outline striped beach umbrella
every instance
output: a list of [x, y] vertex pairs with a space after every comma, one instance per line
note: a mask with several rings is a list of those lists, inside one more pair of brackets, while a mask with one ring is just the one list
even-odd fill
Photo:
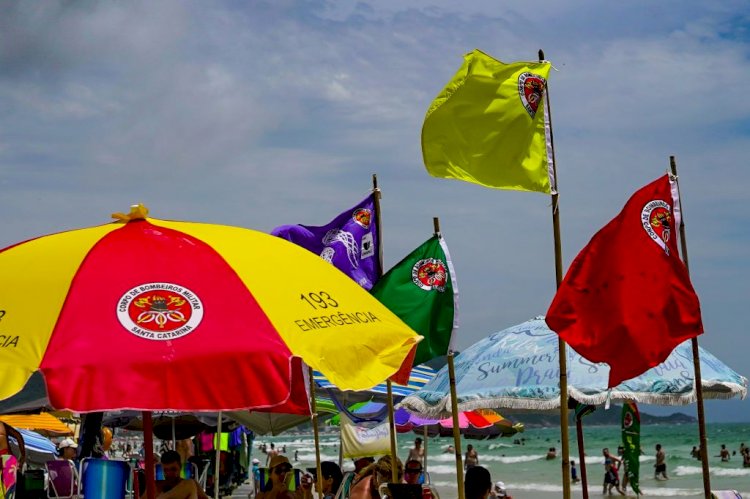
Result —
[[148, 211], [141, 205], [132, 208], [130, 214], [116, 214], [114, 223], [41, 237], [0, 249], [0, 400], [19, 392], [35, 370], [42, 372], [51, 406], [83, 412], [119, 409], [205, 411], [254, 408], [292, 413], [309, 413], [302, 361], [321, 372], [342, 389], [365, 390], [399, 372], [420, 337], [356, 283], [316, 255], [282, 239], [248, 229], [210, 224], [159, 220], [148, 217]]
[[[402, 398], [407, 396], [422, 388], [429, 381], [436, 375], [437, 371], [424, 364], [413, 367], [409, 375], [407, 384], [392, 383], [392, 391], [394, 398]], [[314, 371], [314, 378], [317, 389], [329, 390], [334, 393], [344, 391], [330, 380], [322, 373], [318, 371]], [[387, 384], [383, 382], [363, 392], [368, 396], [387, 395]]]

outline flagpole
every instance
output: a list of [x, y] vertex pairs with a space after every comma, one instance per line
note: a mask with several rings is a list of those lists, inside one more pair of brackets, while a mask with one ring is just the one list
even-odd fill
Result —
[[[567, 360], [566, 343], [558, 335], [560, 395], [560, 419], [562, 454], [562, 473], [563, 499], [571, 499], [570, 479], [569, 446], [568, 427], [568, 399], [567, 376]], [[551, 191], [551, 203], [553, 223], [556, 281], [556, 288], [559, 288], [563, 280], [563, 269], [559, 211], [559, 195], [557, 189], [557, 181], [555, 153], [552, 127], [551, 106], [549, 102], [549, 91], [546, 83], [544, 102], [549, 123], [549, 128], [552, 158], [553, 183]], [[545, 60], [544, 52], [540, 48], [538, 55], [540, 61]]]
[[311, 411], [312, 415], [312, 422], [314, 438], [316, 462], [316, 475], [317, 479], [315, 482], [319, 499], [323, 497], [322, 490], [322, 475], [320, 451], [320, 444], [317, 409], [316, 405], [314, 373], [312, 367], [308, 367]]
[[[698, 343], [697, 337], [694, 336], [691, 340], [695, 378], [694, 381], [694, 388], [696, 393], [697, 409], [699, 428], [700, 449], [705, 499], [711, 499], [710, 474], [708, 459], [708, 452], [706, 435], [701, 372]], [[681, 256], [689, 276], [689, 265], [686, 239], [686, 235], [682, 205], [682, 197], [680, 192], [676, 161], [675, 156], [670, 156], [670, 168], [677, 184], [678, 195], [679, 199], [680, 223], [679, 229], [681, 246]]]
[[[390, 451], [392, 467], [392, 483], [398, 483], [397, 446], [395, 428], [395, 420], [392, 390], [392, 380], [386, 379], [387, 393], [387, 400], [389, 424]], [[377, 174], [373, 174], [372, 179], [374, 198], [374, 207], [375, 215], [379, 265], [378, 276], [382, 278], [383, 270], [382, 233], [380, 201], [381, 197], [381, 192], [378, 187]]]
[[215, 461], [214, 488], [214, 499], [219, 499], [220, 477], [220, 468], [221, 448], [222, 420], [222, 412], [218, 411], [218, 417], [216, 438]]
[[[464, 499], [465, 494], [464, 487], [464, 474], [462, 458], [458, 408], [457, 399], [456, 380], [454, 362], [454, 354], [452, 350], [449, 350], [447, 357], [448, 362], [449, 382], [451, 397], [451, 408], [453, 427], [453, 432], [455, 456], [457, 484], [458, 490], [458, 499]], [[434, 234], [439, 237], [441, 236], [440, 226], [438, 217], [433, 217]]]

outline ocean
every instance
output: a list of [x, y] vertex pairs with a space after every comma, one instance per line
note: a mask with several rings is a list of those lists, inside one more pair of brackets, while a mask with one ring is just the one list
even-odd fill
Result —
[[[463, 452], [470, 442], [478, 451], [481, 465], [490, 470], [493, 481], [503, 480], [514, 499], [549, 499], [562, 497], [560, 458], [546, 461], [545, 456], [549, 447], [556, 447], [559, 456], [561, 452], [559, 428], [531, 428], [510, 438], [490, 440], [462, 440]], [[702, 497], [703, 490], [701, 462], [689, 456], [691, 449], [699, 443], [698, 427], [694, 424], [670, 425], [642, 425], [641, 432], [641, 445], [642, 449], [640, 479], [641, 490], [645, 497]], [[750, 499], [750, 468], [743, 468], [739, 448], [741, 442], [750, 445], [750, 423], [722, 424], [707, 425], [711, 486], [712, 490], [734, 489]], [[620, 429], [614, 426], [584, 426], [584, 440], [590, 497], [598, 497], [602, 495], [603, 469], [602, 448], [607, 447], [614, 453], [621, 442]], [[428, 459], [427, 470], [442, 499], [457, 499], [454, 455], [442, 452], [453, 442], [452, 438], [437, 437], [428, 439]], [[265, 456], [258, 449], [258, 444], [274, 442], [277, 448], [286, 447], [286, 454], [297, 468], [315, 466], [315, 456], [312, 435], [289, 434], [276, 437], [258, 437], [254, 443], [253, 455], [265, 463]], [[655, 446], [659, 442], [667, 453], [667, 472], [670, 480], [660, 481], [654, 480]], [[321, 438], [322, 459], [338, 462], [338, 434], [326, 433]], [[399, 457], [404, 460], [417, 435], [407, 432], [398, 436]], [[576, 441], [575, 428], [570, 428], [571, 459], [575, 461], [580, 475], [580, 466]], [[722, 443], [731, 451], [737, 451], [730, 461], [722, 463], [717, 456]], [[580, 483], [572, 486], [573, 497], [582, 498]], [[349, 459], [344, 461], [344, 470], [354, 469]], [[298, 451], [298, 462], [293, 462], [294, 452]], [[516, 439], [524, 439], [521, 445], [512, 443]]]

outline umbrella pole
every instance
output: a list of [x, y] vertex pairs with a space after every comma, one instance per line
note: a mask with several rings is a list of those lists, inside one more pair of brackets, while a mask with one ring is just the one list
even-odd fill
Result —
[[171, 420], [172, 426], [172, 450], [176, 450], [176, 428], [175, 417], [172, 417], [172, 422]]
[[320, 442], [317, 411], [315, 395], [315, 386], [314, 375], [312, 367], [308, 367], [309, 371], [310, 395], [311, 416], [314, 436], [316, 463], [316, 490], [319, 498], [323, 498], [322, 487], [322, 475], [320, 449]]
[[[699, 353], [697, 337], [693, 337], [691, 341], [694, 369], [694, 388], [696, 395], [697, 409], [699, 428], [700, 451], [705, 499], [710, 499], [711, 495], [710, 478], [710, 473], [708, 461], [708, 452], [705, 425], [705, 419], [703, 399], [702, 382]], [[689, 276], [689, 265], [684, 220], [684, 212], [682, 208], [681, 197], [679, 194], [679, 182], [677, 179], [677, 169], [675, 156], [670, 156], [670, 167], [672, 175], [675, 177], [679, 199], [679, 210], [681, 215], [679, 228], [681, 245], [681, 256]]]
[[[563, 498], [567, 499], [571, 498], [568, 422], [568, 413], [567, 360], [566, 343], [558, 336], [560, 395], [560, 418], [562, 454], [561, 458]], [[556, 287], [559, 288], [563, 279], [563, 268], [559, 209], [559, 194], [557, 190], [557, 182], [554, 143], [552, 128], [551, 107], [549, 103], [549, 90], [545, 84], [545, 92], [543, 98], [543, 102], [546, 112], [546, 124], [549, 128], [550, 146], [552, 157], [552, 184], [551, 203], [553, 223], [556, 281]], [[544, 60], [544, 50], [538, 50], [539, 61]]]
[[582, 498], [584, 499], [588, 499], [588, 489], [586, 467], [585, 458], [584, 441], [582, 423], [582, 418], [576, 415], [576, 421], [577, 439], [579, 454], [579, 464], [581, 472]]
[[388, 411], [389, 425], [390, 449], [392, 468], [392, 483], [399, 483], [398, 474], [398, 468], [396, 464], [398, 459], [397, 452], [394, 411], [392, 389], [392, 383], [389, 378], [387, 381], [387, 397]]
[[155, 464], [153, 446], [153, 428], [152, 413], [149, 411], [143, 411], [142, 416], [143, 422], [145, 465], [146, 489], [146, 497], [149, 499], [155, 499], [156, 495], [155, 476]]
[[423, 438], [424, 444], [423, 451], [424, 449], [423, 465], [423, 469], [426, 473], [427, 469], [428, 447], [428, 435], [427, 428], [425, 425], [423, 428]]
[[222, 413], [220, 410], [218, 413], [218, 420], [216, 437], [215, 454], [215, 463], [214, 486], [214, 499], [219, 499], [220, 471], [221, 446], [222, 422]]
[[464, 473], [462, 459], [458, 409], [455, 370], [454, 365], [454, 354], [450, 350], [447, 357], [451, 398], [451, 408], [453, 424], [453, 433], [455, 453], [456, 473], [458, 492], [458, 499], [465, 499], [464, 482]]

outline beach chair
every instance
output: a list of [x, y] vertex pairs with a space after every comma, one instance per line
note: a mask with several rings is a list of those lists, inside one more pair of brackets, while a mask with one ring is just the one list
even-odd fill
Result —
[[337, 491], [334, 499], [349, 499], [351, 488], [356, 475], [353, 471], [344, 473], [342, 481], [338, 491]]
[[125, 461], [85, 458], [80, 462], [79, 481], [78, 489], [86, 499], [125, 499], [131, 472], [130, 465]]
[[47, 497], [50, 498], [68, 499], [78, 497], [78, 476], [77, 471], [73, 463], [67, 460], [59, 460], [49, 461], [45, 463], [45, 468], [49, 477], [49, 486], [47, 490]]
[[[198, 469], [196, 463], [188, 462], [183, 464], [180, 474], [180, 478], [187, 479], [194, 479], [197, 481], [199, 477], [198, 473]], [[156, 466], [156, 480], [165, 480], [162, 466], [159, 462]]]

